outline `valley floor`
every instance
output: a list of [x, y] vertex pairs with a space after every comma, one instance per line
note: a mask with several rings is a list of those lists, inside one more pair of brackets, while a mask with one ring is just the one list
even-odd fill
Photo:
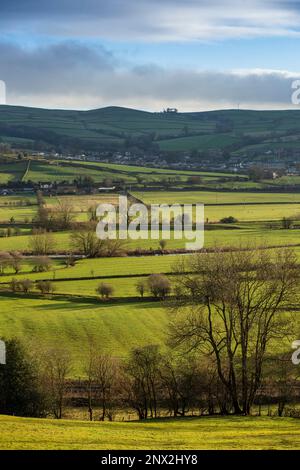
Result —
[[262, 449], [283, 449], [287, 450], [300, 449], [300, 428], [298, 419], [288, 418], [250, 417], [211, 417], [150, 420], [146, 422], [125, 422], [103, 423], [80, 421], [21, 418], [0, 416], [0, 450], [7, 450], [82, 450], [136, 450], [140, 449], [181, 450], [204, 449], [208, 450], [227, 449], [239, 450]]

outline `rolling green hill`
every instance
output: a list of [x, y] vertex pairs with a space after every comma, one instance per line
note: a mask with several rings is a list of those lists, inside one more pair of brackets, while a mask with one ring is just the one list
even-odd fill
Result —
[[199, 150], [216, 149], [229, 150], [242, 153], [252, 148], [286, 147], [291, 148], [299, 146], [300, 138], [300, 114], [299, 110], [283, 111], [264, 111], [228, 110], [205, 112], [183, 113], [153, 113], [118, 107], [110, 107], [88, 111], [52, 110], [2, 105], [0, 109], [0, 137], [3, 141], [20, 143], [25, 144], [34, 141], [40, 141], [53, 145], [63, 145], [90, 149], [105, 150], [121, 148], [132, 146], [148, 147], [152, 145], [157, 149], [169, 151]]

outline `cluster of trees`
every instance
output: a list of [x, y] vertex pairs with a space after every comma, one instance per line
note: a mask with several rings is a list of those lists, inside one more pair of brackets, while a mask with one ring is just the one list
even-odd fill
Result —
[[136, 289], [139, 294], [142, 298], [147, 291], [154, 297], [158, 299], [165, 299], [167, 295], [169, 295], [171, 291], [171, 283], [167, 276], [163, 274], [151, 274], [146, 281], [141, 279], [136, 284]]
[[33, 272], [45, 272], [50, 270], [52, 266], [52, 261], [49, 257], [45, 256], [36, 256], [27, 260], [20, 252], [14, 251], [10, 252], [0, 251], [0, 274], [4, 275], [7, 269], [11, 269], [15, 274], [19, 274], [24, 266], [24, 265], [28, 266], [30, 264]]
[[78, 229], [73, 231], [70, 237], [71, 246], [73, 251], [78, 251], [86, 257], [91, 258], [104, 257], [123, 256], [125, 253], [125, 245], [124, 240], [118, 240], [120, 239], [112, 240], [107, 239], [103, 240], [98, 238], [96, 232], [96, 225], [93, 221], [83, 227], [79, 227]]
[[21, 253], [16, 251], [8, 252], [1, 251], [0, 254], [0, 274], [5, 274], [5, 270], [9, 268], [12, 269], [17, 275], [20, 271], [22, 266], [23, 261], [23, 257]]
[[52, 208], [47, 207], [44, 200], [41, 192], [38, 192], [37, 195], [38, 209], [36, 219], [35, 221], [39, 228], [49, 231], [52, 230], [52, 231], [67, 230], [71, 228], [74, 221], [74, 209], [71, 203], [67, 200], [60, 199], [58, 205]]
[[[0, 229], [0, 237], [3, 238], [15, 236], [20, 236], [22, 233], [21, 229], [18, 227], [13, 227], [15, 228], [9, 227], [8, 227], [4, 229]], [[10, 222], [13, 223], [15, 222], [11, 218]]]
[[[134, 408], [141, 420], [167, 413], [175, 416], [197, 411], [201, 413], [250, 414], [255, 404], [274, 399], [278, 404], [278, 414], [282, 415], [286, 404], [295, 399], [299, 400], [298, 373], [289, 356], [274, 354], [279, 340], [283, 346], [285, 338], [289, 338], [294, 326], [292, 311], [298, 304], [299, 269], [295, 253], [289, 249], [277, 252], [247, 248], [238, 251], [198, 254], [185, 258], [174, 267], [173, 295], [168, 303], [171, 321], [166, 352], [162, 352], [156, 344], [133, 349], [126, 360], [119, 360], [99, 353], [92, 343], [86, 365], [85, 395], [90, 418], [93, 419], [95, 408], [101, 408], [101, 419], [112, 419], [118, 409]], [[70, 354], [55, 350], [52, 354], [44, 354], [36, 365], [39, 354], [34, 355], [34, 364], [28, 358], [29, 376], [34, 388], [27, 391], [27, 385], [23, 387], [21, 379], [0, 378], [0, 387], [4, 388], [2, 403], [7, 403], [5, 387], [11, 385], [24, 389], [27, 393], [20, 391], [20, 398], [29, 402], [13, 409], [0, 406], [0, 412], [23, 412], [40, 413], [40, 403], [46, 403], [44, 411], [49, 413], [49, 402], [51, 411], [57, 418], [62, 417], [64, 404], [68, 396], [68, 379], [71, 368]], [[153, 293], [161, 296], [162, 275], [151, 275], [147, 282]], [[109, 296], [105, 284], [101, 285], [102, 296]], [[5, 366], [1, 373], [12, 373]], [[23, 363], [20, 374], [27, 370]]]
[[[153, 297], [157, 299], [164, 300], [171, 292], [171, 283], [167, 276], [163, 274], [151, 274], [146, 280], [142, 279], [138, 280], [136, 284], [136, 290], [139, 295], [143, 298], [146, 292], [150, 293]], [[96, 289], [96, 293], [100, 296], [102, 300], [107, 300], [112, 297], [115, 290], [111, 284], [105, 282], [101, 282]]]
[[35, 288], [42, 294], [51, 294], [54, 292], [55, 288], [53, 284], [50, 280], [40, 280], [35, 282], [30, 279], [24, 279], [18, 280], [14, 278], [13, 278], [10, 283], [10, 288], [13, 293], [20, 292], [27, 294], [31, 292]]
[[[239, 251], [214, 253], [203, 256], [195, 255], [186, 262], [179, 263], [176, 268], [176, 281], [173, 311], [176, 318], [172, 325], [172, 340], [174, 345], [180, 345], [189, 350], [198, 350], [213, 357], [217, 368], [218, 377], [225, 389], [228, 396], [228, 403], [235, 413], [249, 414], [261, 384], [266, 356], [269, 349], [293, 331], [291, 309], [298, 303], [298, 266], [295, 252], [287, 249], [275, 254], [269, 250], [241, 249]], [[286, 314], [282, 315], [282, 310], [286, 310]]]
[[[63, 418], [67, 407], [72, 406], [79, 386], [80, 392], [78, 405], [85, 408], [90, 420], [114, 420], [118, 414], [133, 410], [140, 420], [162, 416], [173, 416], [227, 414], [236, 412], [230, 392], [220, 377], [218, 370], [218, 364], [211, 355], [202, 356], [197, 353], [182, 354], [170, 349], [162, 351], [157, 345], [149, 345], [132, 349], [125, 360], [101, 353], [91, 344], [84, 363], [85, 380], [78, 382], [70, 380], [73, 366], [72, 357], [67, 350], [60, 347], [42, 351], [33, 350], [29, 353], [18, 340], [14, 339], [7, 342], [7, 364], [0, 367], [0, 413], [24, 416], [41, 417], [52, 416], [58, 419]], [[287, 355], [268, 357], [261, 381], [253, 402], [260, 414], [262, 405], [277, 405], [277, 414], [282, 417], [284, 413], [296, 416], [297, 412], [293, 405], [299, 401], [300, 395], [297, 375]]]

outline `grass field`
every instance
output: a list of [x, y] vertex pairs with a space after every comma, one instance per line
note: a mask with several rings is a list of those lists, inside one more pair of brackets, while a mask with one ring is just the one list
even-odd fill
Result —
[[218, 205], [231, 204], [238, 204], [253, 203], [257, 204], [272, 203], [300, 203], [300, 194], [290, 193], [272, 193], [238, 192], [227, 192], [205, 191], [159, 191], [155, 192], [147, 191], [134, 193], [137, 198], [142, 200], [147, 204], [156, 203], [160, 204], [161, 203], [171, 204], [175, 203], [184, 204], [193, 203], [214, 204]]
[[27, 166], [27, 162], [15, 162], [12, 164], [5, 163], [5, 164], [1, 163], [0, 168], [0, 184], [5, 184], [9, 182], [10, 181], [14, 181], [21, 180]]
[[0, 320], [0, 327], [1, 337], [18, 337], [32, 344], [36, 347], [54, 347], [63, 344], [69, 351], [74, 362], [71, 376], [77, 377], [84, 374], [84, 361], [88, 354], [88, 338], [92, 337], [99, 350], [120, 357], [126, 356], [130, 348], [148, 344], [162, 344], [165, 337], [167, 324], [167, 312], [159, 302], [135, 302], [112, 304], [99, 301], [90, 301], [70, 300], [66, 297], [61, 299], [39, 298], [32, 298], [28, 296], [16, 296], [12, 295], [0, 296], [1, 307]]
[[5, 269], [5, 275], [0, 276], [0, 282], [8, 282], [12, 277], [21, 278], [29, 278], [34, 280], [39, 279], [62, 279], [83, 278], [118, 276], [148, 274], [160, 272], [171, 272], [173, 266], [178, 258], [175, 254], [169, 256], [131, 257], [90, 259], [78, 260], [75, 266], [66, 268], [62, 261], [54, 259], [51, 271], [42, 273], [32, 273], [32, 265], [28, 262], [24, 263], [19, 274], [16, 276], [10, 268]]
[[[250, 244], [255, 244], [259, 246], [275, 246], [300, 245], [300, 229], [271, 229], [267, 226], [254, 226], [252, 229], [248, 224], [239, 229], [230, 229], [206, 230], [204, 234], [204, 248], [219, 247], [233, 247], [246, 246]], [[4, 237], [0, 238], [0, 251], [12, 251], [17, 250], [25, 253], [30, 251], [29, 244], [31, 235], [21, 235], [19, 236]], [[56, 253], [57, 251], [68, 252], [73, 249], [69, 232], [58, 232], [53, 234], [54, 244], [52, 253]], [[145, 239], [147, 240], [128, 240], [124, 245], [124, 249], [129, 250], [145, 249], [150, 250], [156, 250], [160, 249], [158, 240]], [[186, 245], [186, 239], [178, 240], [171, 239], [167, 241], [167, 249], [184, 249]], [[229, 214], [234, 216], [234, 213]]]
[[241, 450], [283, 450], [300, 449], [300, 429], [298, 420], [292, 418], [244, 417], [212, 417], [152, 420], [145, 422], [92, 423], [80, 421], [20, 418], [0, 416], [0, 450], [9, 450], [15, 449], [24, 450], [111, 450], [115, 449], [126, 450], [150, 449], [157, 450], [185, 450], [192, 449], [220, 450], [224, 449]]
[[13, 218], [16, 223], [24, 223], [24, 221], [29, 221], [30, 223], [37, 213], [37, 206], [27, 206], [29, 207], [23, 206], [25, 207], [0, 207], [0, 221], [3, 222], [8, 222]]

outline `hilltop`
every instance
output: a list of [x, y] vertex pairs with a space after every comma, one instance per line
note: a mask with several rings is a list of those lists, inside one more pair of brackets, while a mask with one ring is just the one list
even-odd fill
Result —
[[102, 151], [124, 150], [135, 147], [146, 150], [167, 151], [214, 151], [228, 152], [241, 156], [279, 150], [289, 155], [300, 147], [300, 110], [273, 111], [226, 110], [182, 113], [155, 113], [119, 107], [109, 107], [87, 111], [65, 110], [57, 110], [1, 105], [0, 110], [0, 137], [2, 141], [30, 147], [40, 143], [57, 148], [60, 146], [65, 148]]

